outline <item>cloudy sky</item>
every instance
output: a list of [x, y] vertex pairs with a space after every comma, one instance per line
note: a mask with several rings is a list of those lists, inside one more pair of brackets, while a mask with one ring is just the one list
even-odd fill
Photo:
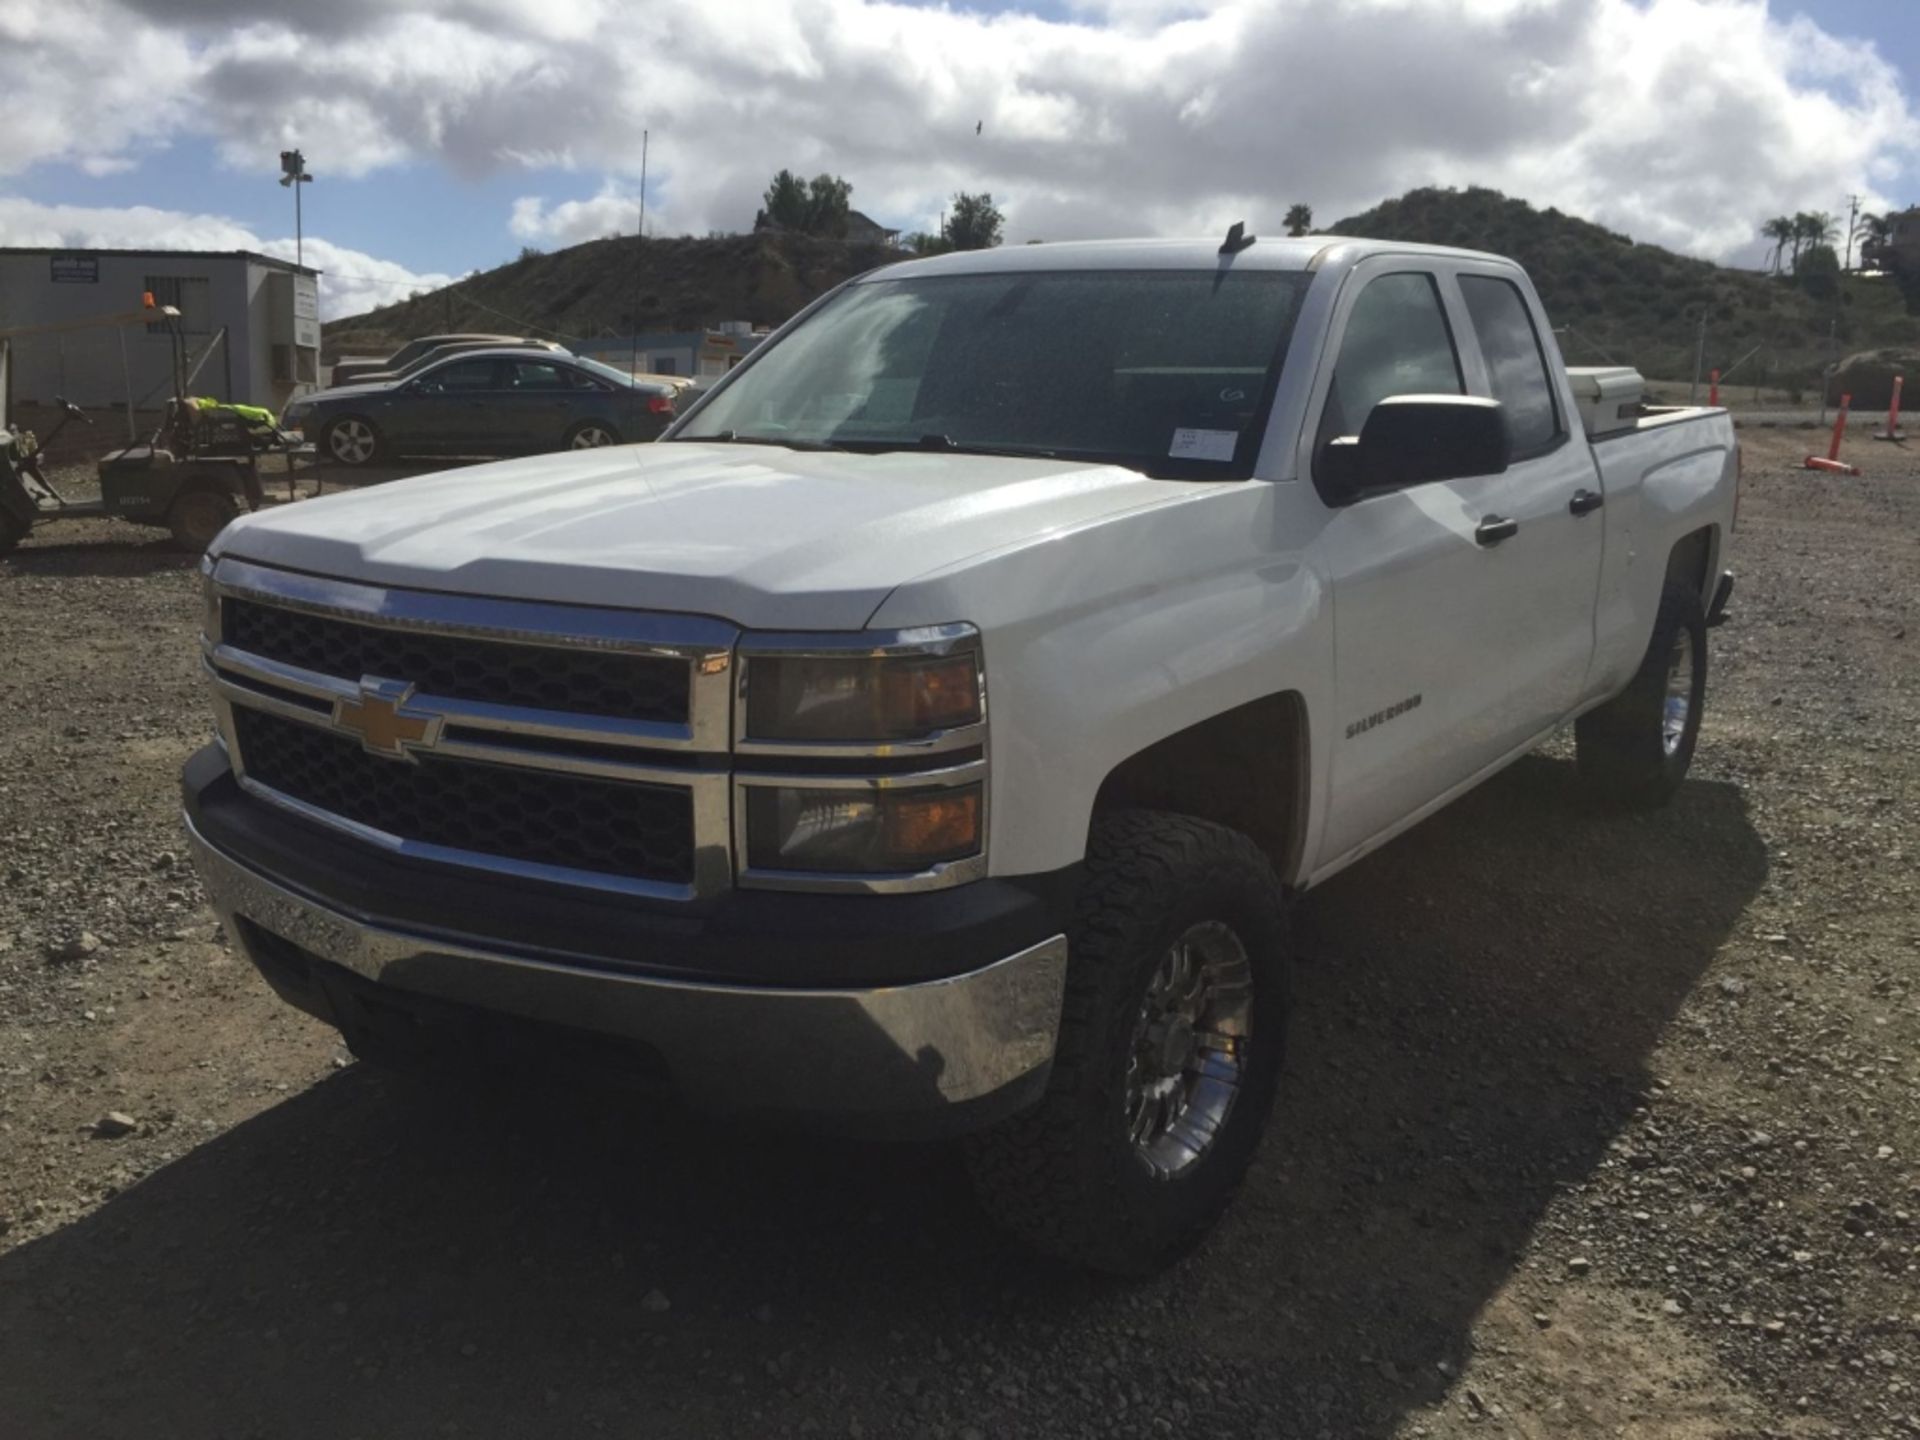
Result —
[[1920, 73], [1920, 35], [1903, 0], [955, 0], [68, 0], [0, 0], [0, 245], [249, 247], [292, 255], [292, 196], [275, 183], [280, 149], [300, 145], [317, 180], [306, 191], [306, 260], [324, 269], [325, 311], [343, 315], [516, 255], [637, 226], [643, 129], [650, 133], [646, 227], [656, 235], [746, 229], [773, 170], [835, 171], [853, 182], [854, 205], [890, 226], [931, 229], [955, 189], [990, 190], [1008, 215], [1008, 239], [1222, 231], [1234, 218], [1271, 230], [1290, 201], [1308, 201], [1323, 224], [1419, 184], [1487, 184], [1694, 254], [1757, 264], [1759, 220], [1795, 208], [1843, 211], [1850, 192], [1877, 208], [1920, 200], [1920, 128], [1911, 94]]

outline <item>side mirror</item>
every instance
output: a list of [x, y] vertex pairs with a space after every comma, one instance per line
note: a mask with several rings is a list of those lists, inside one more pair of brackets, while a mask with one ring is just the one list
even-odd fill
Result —
[[1447, 395], [1402, 395], [1381, 400], [1369, 414], [1360, 434], [1333, 440], [1322, 454], [1322, 477], [1343, 499], [1374, 490], [1396, 489], [1429, 482], [1503, 473], [1509, 466], [1511, 443], [1501, 403], [1482, 397]]

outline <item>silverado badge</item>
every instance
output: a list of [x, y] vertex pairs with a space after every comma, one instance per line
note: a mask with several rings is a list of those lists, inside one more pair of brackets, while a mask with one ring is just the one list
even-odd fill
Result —
[[332, 719], [335, 727], [358, 736], [366, 752], [384, 757], [415, 763], [414, 751], [428, 749], [437, 744], [446, 718], [435, 712], [408, 708], [407, 703], [414, 690], [410, 683], [367, 676], [361, 678], [357, 696], [335, 698]]

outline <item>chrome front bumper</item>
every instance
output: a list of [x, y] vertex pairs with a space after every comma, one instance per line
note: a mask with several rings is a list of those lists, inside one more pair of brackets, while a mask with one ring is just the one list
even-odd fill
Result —
[[405, 932], [346, 914], [272, 881], [206, 841], [188, 820], [186, 827], [197, 869], [228, 932], [256, 965], [271, 976], [271, 958], [254, 953], [241, 919], [298, 950], [396, 993], [636, 1041], [658, 1054], [681, 1092], [696, 1103], [722, 1110], [791, 1112], [862, 1122], [927, 1117], [930, 1132], [945, 1128], [937, 1114], [962, 1107], [989, 1119], [1037, 1098], [1052, 1060], [1068, 959], [1065, 936], [1057, 936], [967, 973], [936, 981], [870, 989], [794, 989], [694, 983], [593, 968], [560, 955], [515, 952]]

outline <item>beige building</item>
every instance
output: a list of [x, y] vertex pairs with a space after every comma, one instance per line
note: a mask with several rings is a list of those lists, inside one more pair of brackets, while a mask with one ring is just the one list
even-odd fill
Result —
[[[197, 393], [278, 410], [293, 393], [317, 384], [320, 335], [316, 270], [252, 252], [85, 250], [0, 247], [0, 329], [76, 320], [139, 309], [148, 293], [157, 305], [176, 306], [188, 351], [197, 357], [224, 327], [227, 341], [210, 355], [194, 386]], [[139, 409], [163, 399], [171, 382], [172, 340], [162, 324], [24, 338], [13, 346], [11, 385], [15, 401], [46, 403], [57, 395], [86, 407], [119, 408], [129, 397]]]

